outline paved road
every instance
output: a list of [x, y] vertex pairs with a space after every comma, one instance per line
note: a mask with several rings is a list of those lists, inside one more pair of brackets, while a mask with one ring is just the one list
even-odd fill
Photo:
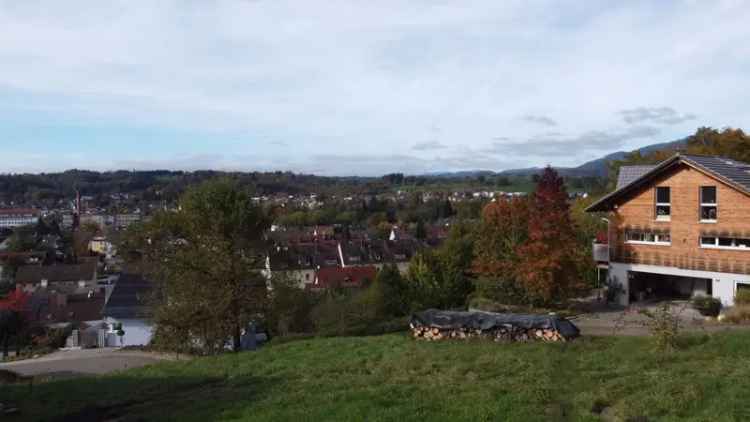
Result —
[[[618, 308], [600, 309], [572, 319], [583, 335], [606, 336], [616, 335], [623, 336], [645, 336], [651, 334], [646, 324], [651, 320], [638, 312], [642, 309], [655, 310], [661, 305], [657, 304], [633, 305], [628, 308]], [[709, 333], [734, 330], [750, 330], [750, 325], [737, 325], [725, 323], [719, 323], [714, 320], [709, 320], [701, 315], [686, 302], [674, 302], [671, 306], [671, 311], [679, 318], [681, 328], [684, 332]]]
[[67, 375], [71, 376], [87, 374], [103, 374], [125, 369], [146, 366], [167, 358], [161, 355], [135, 351], [122, 351], [112, 348], [90, 349], [60, 351], [35, 359], [4, 363], [0, 363], [0, 369], [10, 370], [25, 376], [52, 375]]

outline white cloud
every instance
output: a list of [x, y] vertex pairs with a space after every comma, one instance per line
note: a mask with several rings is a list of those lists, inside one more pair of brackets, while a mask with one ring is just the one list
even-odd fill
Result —
[[527, 115], [521, 117], [521, 120], [530, 123], [542, 126], [549, 127], [556, 126], [557, 122], [551, 118], [543, 115]]
[[619, 111], [624, 121], [629, 124], [651, 123], [673, 125], [696, 119], [697, 115], [690, 113], [679, 113], [671, 107], [640, 107], [636, 108]]
[[425, 141], [427, 142], [422, 142], [415, 144], [412, 148], [413, 150], [422, 151], [429, 151], [434, 150], [445, 149], [449, 147], [437, 141]]
[[[605, 152], [684, 137], [700, 125], [747, 126], [749, 114], [742, 100], [750, 93], [746, 77], [749, 59], [750, 11], [744, 4], [684, 2], [609, 4], [506, 1], [437, 2], [293, 1], [251, 1], [191, 2], [168, 0], [156, 2], [72, 2], [0, 2], [0, 134], [21, 120], [26, 130], [14, 130], [12, 144], [0, 138], [9, 156], [21, 158], [45, 150], [38, 145], [66, 142], [76, 135], [36, 137], [36, 126], [59, 122], [79, 127], [83, 136], [91, 125], [103, 127], [179, 128], [184, 134], [184, 139], [132, 139], [125, 157], [112, 151], [105, 138], [71, 143], [71, 157], [49, 153], [40, 160], [15, 161], [11, 168], [28, 169], [82, 166], [112, 168], [125, 161], [149, 160], [168, 163], [175, 156], [202, 157], [214, 150], [223, 158], [210, 161], [216, 165], [237, 164], [251, 169], [261, 165], [318, 168], [330, 175], [364, 171], [386, 173], [404, 167], [397, 156], [416, 169], [465, 165], [519, 166], [583, 162], [593, 150]], [[660, 135], [634, 136], [620, 126], [623, 118], [634, 127], [659, 124]], [[506, 151], [503, 162], [468, 156], [466, 151], [480, 155], [493, 137], [496, 149]], [[319, 158], [354, 155], [371, 158], [367, 165], [351, 166]], [[534, 157], [506, 147], [518, 140], [537, 141]], [[540, 139], [536, 130], [553, 127], [560, 134]], [[417, 148], [421, 146], [463, 145], [468, 149]], [[254, 142], [258, 139], [283, 139], [285, 156], [276, 141]], [[211, 146], [195, 147], [201, 137], [210, 138]], [[266, 157], [238, 163], [232, 157]], [[721, 22], [721, 31], [704, 22]], [[530, 110], [543, 112], [519, 118]], [[592, 139], [613, 141], [610, 146]], [[427, 139], [415, 146], [413, 139]]]

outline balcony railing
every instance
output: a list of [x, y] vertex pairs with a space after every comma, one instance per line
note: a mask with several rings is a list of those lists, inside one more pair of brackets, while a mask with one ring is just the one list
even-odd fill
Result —
[[750, 274], [750, 260], [743, 260], [723, 258], [710, 258], [689, 254], [674, 254], [655, 252], [638, 252], [631, 250], [625, 250], [614, 253], [613, 261], [627, 263], [674, 267], [684, 269], [701, 271], [718, 272], [741, 274]]

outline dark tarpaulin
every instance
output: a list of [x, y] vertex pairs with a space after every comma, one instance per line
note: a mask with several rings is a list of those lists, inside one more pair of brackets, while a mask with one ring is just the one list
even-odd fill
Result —
[[506, 326], [512, 326], [527, 329], [553, 329], [568, 340], [580, 336], [580, 330], [570, 321], [555, 315], [540, 315], [506, 314], [476, 311], [472, 312], [442, 311], [434, 309], [431, 309], [411, 315], [410, 323], [413, 328], [422, 327], [428, 327], [442, 329], [458, 329], [462, 328], [486, 331]]

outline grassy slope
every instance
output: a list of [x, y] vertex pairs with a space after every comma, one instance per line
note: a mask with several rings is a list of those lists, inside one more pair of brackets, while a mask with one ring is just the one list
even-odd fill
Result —
[[[24, 420], [35, 420], [95, 406], [114, 413], [142, 416], [147, 420], [169, 419], [202, 421], [217, 420], [389, 420], [601, 420], [590, 411], [596, 404], [611, 406], [608, 412], [623, 418], [645, 415], [651, 420], [750, 420], [750, 357], [750, 332], [689, 338], [680, 352], [661, 359], [651, 349], [647, 338], [603, 338], [581, 339], [569, 344], [521, 344], [503, 345], [481, 342], [418, 343], [401, 334], [378, 337], [315, 339], [270, 346], [259, 352], [165, 363], [109, 376], [52, 382], [36, 386], [31, 397], [24, 386], [0, 386], [0, 402], [10, 400], [21, 404]], [[83, 413], [73, 419], [83, 419]]]

